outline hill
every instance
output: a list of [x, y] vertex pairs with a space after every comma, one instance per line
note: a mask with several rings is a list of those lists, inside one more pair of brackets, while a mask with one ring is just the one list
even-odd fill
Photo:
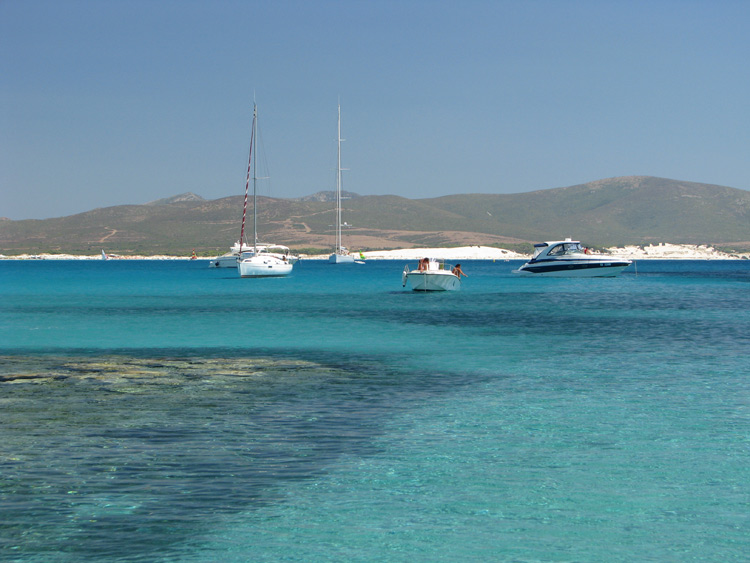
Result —
[[185, 202], [200, 201], [205, 201], [202, 197], [198, 195], [191, 192], [186, 192], [178, 195], [153, 201], [146, 204], [147, 205], [167, 205], [175, 203]]
[[[471, 245], [488, 245], [528, 251], [532, 242], [569, 236], [582, 240], [591, 246], [662, 243], [707, 244], [734, 250], [750, 249], [750, 192], [727, 187], [640, 176], [607, 179], [579, 185], [517, 194], [466, 194], [414, 200], [395, 196], [359, 196], [350, 193], [344, 202], [345, 244], [354, 249], [379, 249]], [[202, 255], [222, 253], [239, 238], [243, 196], [205, 200], [194, 194], [184, 194], [141, 205], [126, 205], [97, 209], [76, 215], [44, 220], [0, 221], [0, 252], [7, 255], [48, 252], [95, 254], [103, 248], [122, 254], [188, 254], [194, 248]], [[333, 243], [334, 211], [326, 193], [305, 198], [287, 199], [258, 198], [259, 236], [262, 240], [287, 245], [299, 251], [329, 250]]]
[[529, 239], [548, 240], [566, 234], [602, 245], [626, 244], [644, 244], [667, 241], [691, 244], [728, 244], [750, 241], [750, 192], [727, 187], [639, 176], [606, 179], [570, 187], [508, 195], [448, 196], [425, 201], [432, 206], [458, 213], [478, 229]]

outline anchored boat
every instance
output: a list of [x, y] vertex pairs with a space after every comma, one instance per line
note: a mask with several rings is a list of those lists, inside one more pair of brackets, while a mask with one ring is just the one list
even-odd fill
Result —
[[581, 245], [580, 241], [568, 239], [562, 241], [551, 241], [534, 244], [535, 249], [531, 260], [512, 273], [518, 274], [551, 277], [614, 277], [632, 263], [630, 260], [614, 258], [610, 256], [592, 253], [589, 249]]
[[461, 286], [461, 282], [460, 278], [453, 270], [451, 264], [445, 264], [444, 260], [423, 258], [416, 269], [412, 269], [407, 265], [404, 269], [402, 275], [402, 286], [411, 285], [413, 291], [452, 291], [459, 290]]
[[[228, 252], [209, 261], [209, 268], [236, 268], [238, 260], [241, 254], [246, 258], [254, 254], [254, 247], [247, 244], [241, 244], [238, 240], [231, 248]], [[255, 244], [258, 254], [270, 254], [282, 259], [286, 257], [287, 261], [293, 264], [299, 260], [299, 257], [292, 254], [289, 248], [283, 245], [269, 244]]]
[[334, 251], [329, 257], [329, 263], [335, 264], [350, 263], [355, 263], [355, 258], [342, 244], [342, 219], [341, 215], [342, 209], [341, 205], [342, 197], [341, 191], [342, 189], [341, 146], [342, 139], [341, 136], [341, 110], [339, 104], [338, 109], [338, 132], [337, 137], [338, 141], [337, 162], [336, 197], [336, 238]]
[[256, 155], [257, 151], [254, 146], [256, 140], [257, 124], [257, 107], [254, 103], [250, 150], [248, 164], [240, 241], [244, 241], [244, 234], [246, 211], [251, 173], [252, 171], [253, 189], [253, 245], [252, 250], [240, 253], [237, 263], [239, 275], [244, 278], [251, 277], [279, 277], [288, 275], [293, 270], [293, 262], [285, 255], [265, 252], [261, 252], [261, 248], [258, 244], [257, 229], [257, 182]]

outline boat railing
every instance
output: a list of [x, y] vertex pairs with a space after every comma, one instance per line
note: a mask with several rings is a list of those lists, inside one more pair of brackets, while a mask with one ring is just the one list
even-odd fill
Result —
[[[428, 271], [439, 271], [443, 270], [452, 271], [453, 269], [453, 265], [445, 263], [445, 261], [440, 259], [429, 259], [426, 263], [426, 268], [423, 264], [423, 260], [427, 259], [422, 259], [414, 270], [419, 272]], [[408, 265], [406, 267], [408, 270]]]

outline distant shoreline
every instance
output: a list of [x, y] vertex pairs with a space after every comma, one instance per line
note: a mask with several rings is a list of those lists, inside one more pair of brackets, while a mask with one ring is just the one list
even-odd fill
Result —
[[[450, 248], [420, 248], [361, 252], [367, 260], [415, 260], [425, 257], [439, 258], [447, 260], [528, 260], [532, 256], [504, 249], [482, 246], [466, 246]], [[750, 253], [742, 253], [732, 254], [719, 251], [709, 245], [684, 245], [665, 243], [659, 243], [654, 245], [640, 246], [611, 247], [606, 249], [606, 254], [619, 258], [634, 260], [652, 259], [661, 260], [735, 260], [750, 259]], [[0, 260], [102, 260], [101, 255], [79, 255], [42, 253], [36, 255], [26, 254], [14, 256], [0, 255]], [[108, 260], [170, 260], [193, 261], [211, 260], [213, 257], [200, 257], [160, 255], [137, 255], [131, 256], [109, 255]], [[327, 260], [329, 252], [321, 254], [299, 256], [304, 260]]]

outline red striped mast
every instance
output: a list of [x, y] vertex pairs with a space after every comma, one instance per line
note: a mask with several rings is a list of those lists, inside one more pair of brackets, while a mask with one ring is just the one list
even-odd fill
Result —
[[242, 246], [244, 242], [244, 234], [246, 215], [246, 210], [248, 201], [249, 185], [251, 174], [251, 169], [253, 157], [253, 147], [256, 127], [257, 111], [257, 107], [254, 102], [253, 111], [253, 115], [250, 146], [250, 150], [249, 154], [246, 181], [246, 186], [244, 198], [242, 221], [240, 241], [240, 246], [239, 250], [241, 256], [242, 250]]

